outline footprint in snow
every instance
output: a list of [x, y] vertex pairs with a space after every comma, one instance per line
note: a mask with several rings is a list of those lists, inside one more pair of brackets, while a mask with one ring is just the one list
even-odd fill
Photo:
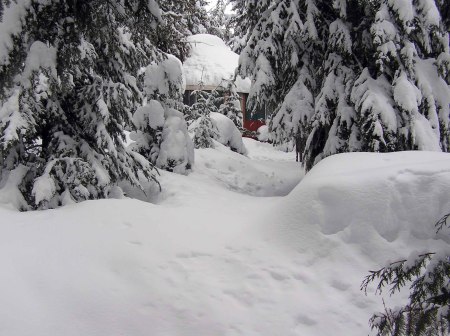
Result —
[[288, 276], [275, 271], [269, 270], [267, 271], [274, 280], [280, 281], [284, 281], [290, 279], [290, 277]]
[[306, 315], [305, 315], [302, 314], [297, 316], [297, 323], [300, 324], [311, 326], [317, 324], [317, 321], [311, 318]]
[[191, 252], [187, 252], [177, 253], [176, 256], [178, 258], [187, 259], [191, 258], [206, 257], [211, 257], [212, 255], [207, 253], [196, 251], [189, 251]]

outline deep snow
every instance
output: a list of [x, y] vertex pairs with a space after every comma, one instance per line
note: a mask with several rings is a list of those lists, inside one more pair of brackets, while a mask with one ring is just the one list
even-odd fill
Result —
[[[190, 55], [183, 64], [183, 69], [187, 86], [197, 86], [201, 83], [209, 88], [213, 87], [222, 86], [226, 87], [228, 81], [233, 80], [235, 76], [235, 71], [238, 66], [239, 55], [235, 53], [227, 46], [223, 40], [216, 36], [208, 34], [200, 34], [186, 37], [191, 46], [191, 50]], [[250, 89], [250, 79], [237, 76], [234, 81], [237, 92], [244, 92], [248, 93]]]
[[90, 201], [53, 210], [19, 213], [7, 205], [0, 205], [1, 230], [0, 241], [0, 283], [2, 302], [0, 310], [0, 334], [9, 336], [96, 335], [365, 335], [369, 333], [367, 321], [373, 311], [380, 308], [380, 298], [363, 294], [358, 287], [368, 270], [409, 254], [413, 250], [434, 250], [448, 247], [444, 236], [433, 236], [433, 223], [449, 210], [450, 154], [421, 152], [384, 154], [361, 153], [338, 155], [323, 160], [295, 187], [302, 175], [294, 153], [277, 152], [268, 144], [245, 139], [248, 156], [240, 155], [217, 143], [215, 149], [196, 150], [195, 169], [188, 177], [162, 171], [160, 178], [164, 190], [152, 204], [132, 199]]

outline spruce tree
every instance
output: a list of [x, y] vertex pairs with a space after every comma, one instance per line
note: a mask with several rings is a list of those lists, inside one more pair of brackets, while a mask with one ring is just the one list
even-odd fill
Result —
[[[305, 167], [309, 169], [322, 158], [332, 154], [347, 151], [390, 151], [418, 149], [423, 150], [441, 150], [448, 151], [449, 92], [448, 79], [441, 75], [446, 72], [449, 65], [439, 60], [448, 59], [448, 50], [447, 35], [440, 20], [439, 12], [434, 1], [408, 1], [400, 3], [387, 0], [367, 2], [358, 7], [358, 3], [348, 1], [346, 26], [351, 27], [349, 38], [354, 51], [346, 57], [341, 58], [348, 70], [344, 76], [346, 83], [342, 91], [332, 90], [341, 105], [330, 106], [330, 95], [325, 95], [325, 106], [332, 107], [317, 119], [317, 112], [324, 106], [321, 102], [322, 93], [329, 87], [325, 79], [316, 101], [316, 114], [313, 120], [313, 128], [307, 145]], [[333, 51], [333, 23], [328, 36], [328, 52]], [[332, 77], [340, 74], [337, 68], [332, 73]], [[338, 79], [332, 79], [334, 84], [339, 83]], [[327, 60], [322, 68], [327, 69]]]
[[154, 45], [148, 35], [161, 19], [161, 13], [156, 1], [56, 1], [10, 1], [2, 0], [3, 15], [0, 27], [3, 33], [0, 44], [6, 47], [0, 50], [0, 133], [1, 178], [4, 182], [21, 171], [20, 177], [16, 183], [23, 196], [22, 209], [39, 208], [44, 209], [76, 201], [107, 197], [111, 187], [121, 180], [128, 180], [132, 185], [139, 186], [138, 173], [156, 181], [152, 165], [140, 156], [126, 149], [124, 143], [124, 127], [132, 127], [132, 113], [141, 103], [141, 92], [135, 76], [141, 67], [161, 57], [161, 53]]
[[253, 112], [265, 110], [269, 116], [272, 142], [287, 150], [292, 149], [294, 136], [300, 136], [305, 144], [305, 168], [309, 169], [324, 157], [337, 153], [352, 151], [437, 150], [449, 151], [450, 58], [448, 40], [447, 2], [428, 0], [406, 0], [401, 2], [389, 0], [279, 0], [270, 2], [257, 19], [246, 9], [257, 5], [252, 1], [234, 1], [238, 10], [235, 20], [248, 21], [235, 33], [246, 42], [240, 58], [239, 74], [253, 79], [247, 107]]
[[443, 61], [449, 58], [448, 35], [441, 22], [438, 8], [434, 1], [423, 0], [419, 1], [405, 1], [404, 6], [388, 1], [381, 1], [377, 9], [371, 31], [373, 41], [376, 70], [374, 74], [365, 69], [358, 79], [352, 93], [352, 99], [357, 109], [359, 126], [361, 130], [362, 150], [377, 151], [412, 150], [412, 149], [449, 151], [449, 83], [444, 74], [448, 71], [450, 64]]
[[196, 126], [194, 130], [194, 137], [193, 139], [195, 148], [214, 148], [213, 139], [217, 136], [217, 132], [215, 131], [215, 127], [211, 119], [209, 114], [205, 114], [200, 117]]
[[210, 27], [210, 22], [205, 6], [209, 3], [204, 0], [184, 0], [184, 10], [185, 16], [187, 20], [187, 25], [191, 35], [207, 33]]
[[195, 148], [213, 148], [214, 146], [213, 140], [218, 136], [216, 127], [212, 121], [210, 115], [211, 112], [217, 112], [217, 108], [214, 102], [214, 97], [212, 94], [205, 91], [198, 90], [192, 93], [196, 95], [196, 102], [189, 108], [190, 131], [193, 131], [194, 135], [193, 139]]
[[[289, 89], [285, 96], [280, 94], [278, 104], [270, 118], [270, 137], [272, 142], [281, 149], [286, 150], [292, 150], [295, 145], [294, 138], [299, 138], [299, 143], [305, 144], [311, 129], [311, 119], [314, 113], [315, 99], [315, 95], [320, 88], [322, 74], [317, 70], [321, 67], [324, 57], [325, 50], [322, 9], [317, 1], [312, 1], [304, 2], [298, 1], [296, 7], [300, 21], [296, 41], [298, 45], [295, 57], [299, 60], [296, 66], [288, 68], [296, 82], [285, 83], [286, 89]], [[286, 59], [282, 61], [289, 65], [290, 59]]]
[[[253, 113], [264, 110], [270, 119], [271, 139], [274, 144], [288, 150], [293, 148], [293, 138], [301, 131], [301, 137], [306, 140], [309, 131], [311, 118], [314, 112], [314, 95], [318, 90], [321, 80], [317, 76], [324, 57], [324, 44], [323, 39], [324, 33], [322, 9], [317, 1], [280, 0], [275, 2], [262, 13], [251, 34], [241, 55], [239, 72], [242, 76], [249, 76], [252, 80], [252, 86], [247, 106]], [[249, 22], [251, 23], [254, 17], [250, 13]]]
[[438, 5], [444, 27], [447, 32], [450, 32], [450, 4], [448, 1], [444, 0], [437, 0], [437, 5]]
[[256, 26], [262, 14], [266, 11], [272, 2], [269, 0], [229, 0], [229, 2], [232, 6], [232, 10], [234, 13], [230, 19], [230, 25], [234, 33], [232, 37], [228, 43], [229, 43], [233, 51], [239, 54], [246, 45], [249, 38]]
[[[211, 33], [214, 29], [205, 7], [207, 3], [205, 0], [165, 0], [160, 2], [163, 19], [152, 33], [152, 40], [155, 41], [157, 47], [166, 53], [173, 55], [183, 62], [188, 57], [190, 50], [190, 46], [185, 37], [196, 34]], [[222, 27], [221, 25], [216, 27]]]
[[220, 100], [219, 113], [223, 114], [232, 120], [233, 122], [239, 130], [243, 130], [243, 118], [240, 98], [238, 92], [237, 94], [236, 86], [231, 80], [227, 84], [224, 92], [220, 92]]
[[243, 77], [250, 77], [252, 81], [252, 87], [248, 97], [247, 106], [252, 112], [265, 111], [270, 115], [276, 110], [281, 101], [280, 97], [285, 97], [297, 79], [298, 75], [297, 70], [300, 61], [298, 49], [299, 45], [300, 29], [302, 23], [298, 13], [297, 1], [283, 0], [275, 3], [261, 14], [261, 17], [251, 33], [246, 46], [241, 53], [239, 68], [239, 74]]
[[[375, 271], [371, 271], [361, 284], [361, 289], [367, 293], [368, 287], [371, 283], [376, 282], [376, 294], [382, 294], [387, 286], [390, 295], [394, 295], [410, 284], [409, 300], [405, 305], [392, 309], [385, 306], [384, 312], [374, 314], [370, 320], [370, 324], [379, 336], [387, 335], [398, 336], [433, 335], [448, 335], [450, 328], [450, 290], [449, 286], [450, 274], [449, 255], [444, 251], [435, 251], [418, 255], [415, 259], [410, 260], [406, 259], [391, 263], [387, 266]], [[449, 214], [440, 219], [436, 225], [438, 233], [448, 228], [448, 222]]]
[[208, 13], [210, 25], [207, 33], [217, 36], [226, 41], [226, 38], [229, 34], [226, 33], [227, 27], [227, 18], [225, 12], [226, 4], [224, 0], [218, 0], [215, 5]]
[[356, 113], [350, 98], [351, 91], [359, 69], [359, 53], [358, 44], [354, 39], [365, 34], [360, 29], [367, 29], [367, 25], [362, 24], [361, 19], [365, 13], [365, 4], [361, 5], [358, 1], [335, 1], [328, 6], [324, 1], [320, 7], [324, 22], [330, 22], [322, 37], [326, 40], [325, 57], [318, 71], [318, 76], [320, 88], [315, 99], [314, 114], [311, 119], [311, 132], [305, 148], [304, 164], [307, 170], [324, 157], [337, 153], [360, 150], [359, 131], [355, 124]]
[[186, 1], [170, 0], [160, 1], [163, 19], [152, 32], [152, 39], [157, 47], [164, 52], [175, 56], [182, 62], [188, 57], [190, 50], [190, 45], [185, 41], [186, 37], [192, 35], [191, 31], [189, 29], [189, 13], [187, 13], [187, 5]]

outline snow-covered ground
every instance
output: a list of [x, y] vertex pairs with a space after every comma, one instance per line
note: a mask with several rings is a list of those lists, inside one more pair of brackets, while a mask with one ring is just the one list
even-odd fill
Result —
[[441, 153], [349, 154], [339, 155], [323, 160], [297, 185], [302, 176], [299, 164], [295, 162], [295, 153], [276, 152], [270, 145], [245, 138], [248, 156], [242, 156], [217, 143], [215, 149], [196, 150], [195, 171], [186, 176], [161, 171], [160, 179], [164, 189], [153, 204], [131, 199], [91, 201], [47, 211], [20, 213], [6, 205], [0, 205], [0, 288], [2, 304], [0, 310], [0, 335], [16, 336], [81, 335], [165, 335], [246, 335], [356, 335], [367, 335], [369, 331], [367, 321], [373, 311], [380, 308], [380, 298], [365, 295], [358, 288], [367, 271], [399, 257], [408, 256], [412, 250], [433, 250], [449, 246], [445, 236], [434, 237], [433, 223], [450, 209], [450, 155]]

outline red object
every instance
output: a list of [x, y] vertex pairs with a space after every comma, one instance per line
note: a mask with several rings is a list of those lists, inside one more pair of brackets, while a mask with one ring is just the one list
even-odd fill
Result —
[[252, 131], [256, 132], [258, 129], [260, 127], [266, 124], [265, 123], [263, 120], [244, 120], [244, 128], [250, 131]]

